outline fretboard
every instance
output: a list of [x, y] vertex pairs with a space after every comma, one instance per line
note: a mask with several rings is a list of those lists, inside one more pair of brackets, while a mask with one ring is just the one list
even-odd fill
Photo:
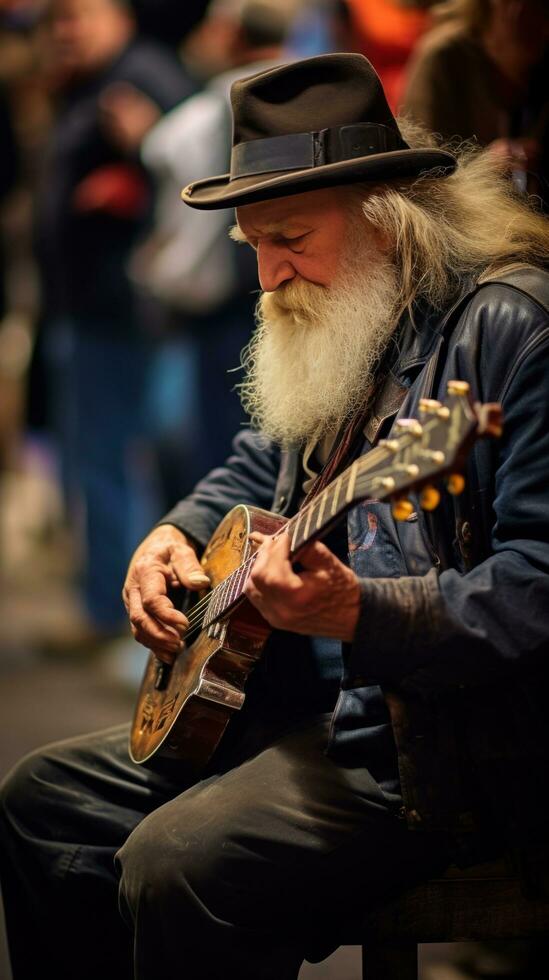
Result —
[[[286, 532], [290, 538], [290, 557], [295, 558], [304, 546], [319, 537], [351, 507], [355, 500], [356, 487], [361, 460], [358, 459], [293, 517], [276, 533], [275, 538]], [[255, 553], [213, 590], [202, 626], [207, 627], [227, 613], [242, 597], [248, 579], [256, 559]]]

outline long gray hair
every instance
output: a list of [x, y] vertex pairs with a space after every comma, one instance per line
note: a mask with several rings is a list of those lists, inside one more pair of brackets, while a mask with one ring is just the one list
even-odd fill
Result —
[[[527, 200], [516, 192], [502, 165], [485, 152], [470, 144], [462, 144], [459, 148], [448, 146], [458, 157], [457, 170], [448, 177], [427, 176], [397, 184], [354, 186], [353, 197], [358, 194], [363, 213], [371, 224], [387, 237], [392, 246], [399, 282], [398, 311], [411, 310], [415, 301], [425, 299], [436, 308], [443, 309], [455, 294], [464, 278], [516, 263], [526, 263], [542, 266], [549, 265], [549, 221]], [[421, 127], [405, 119], [399, 119], [399, 125], [404, 138], [411, 147], [441, 144]]]

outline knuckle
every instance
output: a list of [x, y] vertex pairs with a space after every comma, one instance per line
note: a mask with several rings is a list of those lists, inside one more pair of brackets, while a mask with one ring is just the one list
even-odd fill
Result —
[[153, 594], [143, 599], [143, 605], [145, 609], [148, 613], [153, 615], [158, 614], [162, 606], [162, 597], [157, 594]]
[[141, 610], [132, 616], [132, 626], [139, 632], [144, 632], [146, 623], [146, 618], [145, 614]]

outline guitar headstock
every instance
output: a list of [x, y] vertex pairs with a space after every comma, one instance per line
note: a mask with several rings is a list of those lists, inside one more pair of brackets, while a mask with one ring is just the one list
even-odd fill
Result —
[[391, 499], [393, 503], [393, 514], [397, 519], [406, 520], [414, 510], [413, 505], [404, 495], [411, 490], [420, 490], [420, 505], [427, 510], [434, 510], [440, 499], [440, 491], [432, 484], [445, 476], [447, 489], [452, 495], [461, 493], [465, 485], [463, 471], [468, 452], [476, 439], [482, 436], [500, 437], [502, 430], [502, 410], [498, 404], [472, 404], [468, 382], [449, 381], [444, 402], [424, 398], [419, 403], [419, 419], [402, 419], [397, 422], [395, 435], [380, 442], [379, 447], [383, 454], [368, 462], [369, 453], [363, 458], [364, 466], [356, 486], [361, 496], [367, 478], [370, 495], [382, 500]]

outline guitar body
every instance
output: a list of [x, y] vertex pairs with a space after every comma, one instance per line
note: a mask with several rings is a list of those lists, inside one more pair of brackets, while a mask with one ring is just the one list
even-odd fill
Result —
[[[164, 666], [151, 653], [139, 692], [131, 733], [130, 754], [134, 762], [161, 767], [176, 759], [182, 768], [198, 773], [208, 763], [220, 741], [231, 718], [244, 702], [246, 681], [261, 653], [272, 629], [248, 601], [244, 600], [222, 621], [202, 630], [194, 641], [177, 656], [171, 669]], [[239, 505], [230, 511], [215, 531], [200, 562], [215, 588], [253, 554], [248, 535], [254, 531], [273, 535], [287, 520], [258, 508]]]

